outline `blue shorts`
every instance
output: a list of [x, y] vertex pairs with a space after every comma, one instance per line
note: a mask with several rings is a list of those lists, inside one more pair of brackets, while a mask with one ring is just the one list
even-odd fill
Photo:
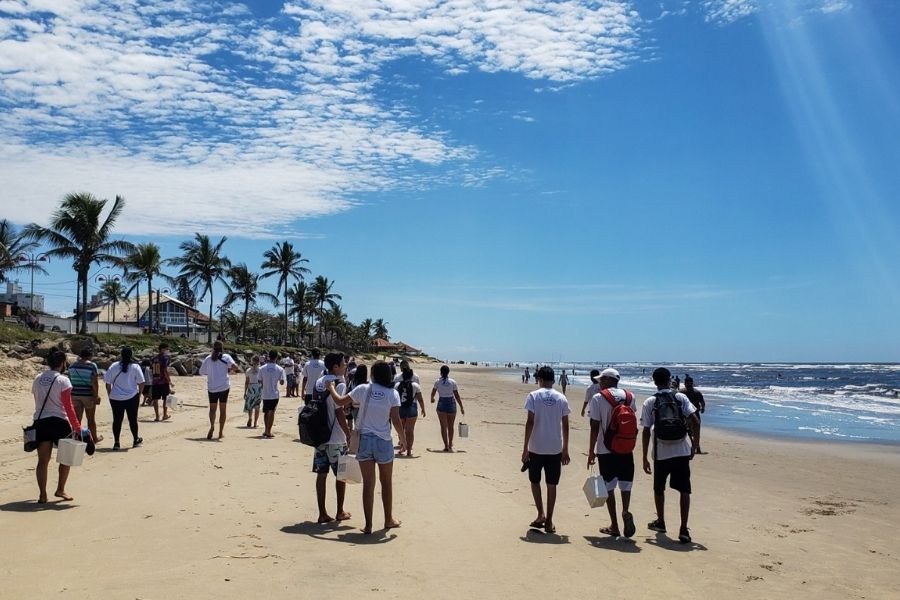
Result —
[[385, 440], [374, 434], [367, 433], [361, 435], [358, 450], [356, 457], [359, 462], [369, 461], [373, 460], [379, 464], [387, 464], [393, 462], [394, 456], [394, 450], [392, 441]]
[[437, 412], [453, 414], [457, 413], [457, 404], [455, 398], [449, 397], [451, 398], [439, 398], [437, 405]]
[[408, 406], [401, 405], [399, 409], [399, 415], [401, 419], [405, 419], [416, 418], [418, 415], [417, 407], [417, 403], [413, 402]]

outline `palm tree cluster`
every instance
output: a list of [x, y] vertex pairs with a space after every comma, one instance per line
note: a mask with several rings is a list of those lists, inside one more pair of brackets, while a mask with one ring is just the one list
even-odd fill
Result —
[[[76, 310], [80, 319], [80, 331], [86, 334], [88, 281], [90, 266], [102, 264], [122, 269], [124, 277], [106, 279], [100, 290], [100, 297], [111, 306], [114, 321], [116, 306], [135, 293], [138, 321], [141, 317], [140, 289], [144, 283], [152, 304], [153, 282], [161, 280], [176, 288], [179, 299], [194, 308], [197, 300], [207, 299], [209, 304], [207, 340], [211, 344], [214, 310], [218, 310], [220, 331], [245, 338], [277, 340], [284, 344], [300, 344], [315, 339], [319, 345], [357, 349], [369, 348], [374, 338], [390, 339], [384, 319], [366, 319], [358, 325], [351, 323], [338, 302], [343, 297], [334, 290], [335, 282], [320, 274], [307, 284], [308, 261], [290, 241], [281, 241], [263, 253], [263, 260], [257, 273], [245, 263], [234, 264], [224, 253], [225, 236], [216, 241], [201, 233], [180, 244], [180, 255], [163, 260], [159, 245], [151, 242], [136, 244], [112, 237], [113, 229], [125, 206], [124, 198], [117, 196], [104, 217], [108, 202], [85, 192], [65, 196], [46, 227], [32, 223], [19, 232], [5, 220], [0, 221], [0, 283], [11, 273], [32, 267], [23, 265], [18, 257], [46, 245], [46, 256], [72, 262], [77, 278]], [[259, 308], [257, 302], [264, 298], [283, 313], [277, 316]], [[275, 277], [275, 294], [260, 290], [261, 281]], [[218, 306], [214, 302], [214, 286], [223, 285], [227, 293]], [[160, 324], [159, 306], [157, 302], [155, 316], [149, 311], [150, 329], [158, 329]], [[165, 274], [166, 267], [173, 267], [177, 273]], [[230, 309], [234, 306], [239, 307], [239, 314]]]

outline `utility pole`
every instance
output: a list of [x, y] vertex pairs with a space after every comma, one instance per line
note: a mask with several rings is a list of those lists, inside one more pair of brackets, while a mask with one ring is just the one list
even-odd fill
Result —
[[34, 272], [39, 263], [44, 262], [49, 262], [49, 258], [45, 255], [41, 254], [40, 255], [32, 254], [23, 254], [18, 257], [18, 261], [28, 266], [31, 272], [30, 304], [30, 312], [34, 313]]

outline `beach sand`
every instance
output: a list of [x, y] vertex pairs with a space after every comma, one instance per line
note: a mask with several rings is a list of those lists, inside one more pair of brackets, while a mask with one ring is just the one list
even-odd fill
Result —
[[[141, 408], [142, 448], [111, 454], [110, 410], [105, 398], [97, 415], [106, 441], [82, 467], [74, 468], [67, 488], [76, 501], [38, 507], [34, 468], [37, 455], [22, 453], [20, 426], [31, 422], [32, 404], [29, 375], [12, 375], [22, 367], [0, 364], [0, 463], [1, 597], [157, 598], [330, 597], [351, 592], [386, 598], [590, 598], [897, 598], [900, 582], [900, 542], [894, 530], [900, 522], [900, 456], [894, 447], [796, 442], [737, 436], [704, 423], [703, 447], [710, 453], [693, 460], [692, 545], [685, 546], [645, 528], [654, 515], [650, 475], [637, 474], [632, 509], [639, 529], [633, 540], [615, 540], [597, 533], [609, 521], [606, 508], [589, 509], [583, 495], [588, 425], [578, 416], [585, 388], [570, 386], [572, 464], [563, 470], [556, 519], [558, 536], [527, 530], [535, 515], [526, 475], [519, 471], [524, 418], [523, 400], [532, 387], [482, 368], [453, 368], [468, 414], [470, 438], [456, 441], [457, 453], [431, 452], [442, 447], [433, 404], [416, 428], [416, 459], [397, 459], [394, 472], [395, 514], [404, 522], [401, 529], [362, 536], [361, 486], [348, 486], [349, 522], [334, 526], [317, 526], [311, 449], [296, 442], [296, 399], [283, 399], [276, 417], [276, 439], [261, 440], [261, 429], [248, 431], [241, 407], [242, 376], [235, 376], [225, 441], [208, 441], [204, 378], [177, 378], [176, 391], [186, 404], [169, 422], [152, 423], [152, 409]], [[677, 535], [677, 496], [667, 493], [669, 536]], [[416, 367], [427, 392], [437, 374], [434, 365]], [[328, 507], [334, 511], [334, 488], [329, 478]], [[381, 526], [380, 499], [376, 496], [375, 526]], [[55, 463], [51, 465], [50, 494], [56, 483]], [[131, 446], [126, 425], [122, 445]]]

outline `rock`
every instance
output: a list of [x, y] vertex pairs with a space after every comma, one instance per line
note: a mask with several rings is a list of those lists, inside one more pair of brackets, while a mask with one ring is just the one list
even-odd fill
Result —
[[93, 338], [87, 337], [72, 337], [69, 344], [72, 353], [79, 355], [86, 348], [91, 350], [94, 354], [98, 354], [99, 348], [97, 343]]
[[9, 358], [17, 360], [21, 360], [24, 356], [18, 352], [14, 351], [9, 351], [6, 353]]
[[37, 357], [46, 358], [53, 350], [69, 351], [68, 345], [65, 340], [58, 340], [46, 340], [35, 345], [32, 350], [33, 355]]
[[172, 364], [172, 367], [179, 376], [184, 376], [188, 375], [191, 371], [184, 365], [183, 361], [177, 361]]
[[33, 356], [26, 359], [24, 359], [28, 362], [33, 363], [37, 365], [43, 365], [45, 362], [44, 358], [39, 356]]

